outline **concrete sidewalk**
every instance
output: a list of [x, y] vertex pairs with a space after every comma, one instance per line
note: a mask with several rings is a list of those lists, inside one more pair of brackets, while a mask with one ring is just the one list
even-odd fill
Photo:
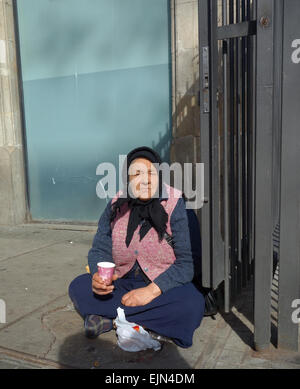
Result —
[[83, 323], [81, 317], [76, 313], [68, 296], [68, 286], [74, 277], [84, 272], [88, 253], [97, 227], [67, 225], [41, 224], [34, 223], [10, 227], [0, 226], [0, 298], [6, 302], [6, 324], [0, 324], [0, 369], [15, 368], [89, 368], [193, 368], [200, 369], [227, 368], [231, 369], [244, 368], [257, 368], [262, 369], [283, 368], [300, 369], [300, 353], [277, 350], [272, 344], [269, 350], [257, 353], [253, 348], [252, 288], [251, 284], [244, 290], [231, 313], [225, 314], [221, 312], [217, 314], [214, 321], [211, 317], [204, 318], [201, 325], [195, 332], [192, 347], [187, 349], [180, 348], [170, 343], [165, 343], [160, 352], [148, 351], [133, 353], [125, 352], [118, 347], [115, 330], [105, 334], [94, 340], [86, 339], [83, 333]]

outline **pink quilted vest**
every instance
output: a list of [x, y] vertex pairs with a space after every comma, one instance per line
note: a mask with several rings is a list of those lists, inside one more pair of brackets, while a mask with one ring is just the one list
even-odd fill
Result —
[[[139, 225], [135, 231], [128, 249], [125, 242], [127, 232], [127, 228], [130, 212], [129, 206], [125, 203], [121, 208], [121, 212], [118, 212], [116, 217], [111, 224], [112, 232], [112, 256], [116, 265], [116, 272], [120, 278], [129, 271], [137, 260], [142, 269], [149, 279], [152, 281], [174, 263], [176, 257], [173, 248], [163, 239], [160, 243], [157, 231], [153, 228], [150, 229], [140, 242], [139, 239], [139, 233], [141, 226]], [[167, 232], [172, 235], [170, 224], [170, 217], [176, 205], [178, 200], [182, 195], [181, 191], [164, 183], [168, 196], [168, 200], [162, 200], [161, 203], [169, 216], [167, 224]], [[112, 200], [112, 204], [115, 202], [122, 192], [120, 190]]]

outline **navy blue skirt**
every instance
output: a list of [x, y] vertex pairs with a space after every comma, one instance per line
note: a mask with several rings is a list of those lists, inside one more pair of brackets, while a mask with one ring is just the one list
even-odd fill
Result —
[[114, 319], [117, 315], [117, 307], [123, 308], [128, 321], [136, 323], [163, 336], [170, 338], [179, 346], [185, 348], [192, 346], [192, 341], [194, 332], [200, 325], [204, 314], [205, 302], [203, 295], [192, 282], [178, 287], [175, 287], [157, 297], [149, 303], [143, 306], [129, 307], [121, 303], [122, 296], [131, 290], [147, 286], [147, 282], [139, 271], [134, 269], [123, 277], [114, 281], [115, 288], [111, 294], [103, 296], [95, 294], [92, 290], [92, 276], [88, 273], [80, 275], [73, 280], [69, 287], [69, 295], [76, 309], [83, 318], [89, 314], [95, 314]]

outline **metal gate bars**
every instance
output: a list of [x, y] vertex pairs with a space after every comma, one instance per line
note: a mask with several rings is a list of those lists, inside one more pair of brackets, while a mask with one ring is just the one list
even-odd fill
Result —
[[[293, 184], [295, 177], [291, 172], [287, 173], [285, 169], [296, 163], [300, 166], [300, 135], [291, 129], [288, 135], [282, 121], [285, 115], [283, 98], [282, 58], [286, 49], [284, 45], [285, 35], [283, 28], [285, 17], [292, 17], [292, 2], [296, 9], [295, 0], [199, 0], [200, 128], [200, 155], [205, 167], [205, 197], [209, 200], [200, 211], [200, 220], [202, 239], [202, 281], [204, 286], [216, 288], [223, 282], [225, 312], [229, 312], [233, 301], [253, 275], [254, 281], [254, 344], [257, 351], [270, 345], [271, 331], [271, 294], [274, 271], [280, 258], [277, 323], [278, 330], [278, 346], [298, 349], [298, 324], [292, 321], [292, 305], [300, 294], [299, 243], [300, 239], [299, 220], [299, 202], [300, 184]], [[295, 152], [290, 156], [285, 148], [294, 145]], [[296, 216], [287, 218], [287, 212], [291, 212], [292, 204]], [[289, 205], [282, 201], [289, 198]], [[285, 231], [281, 226], [285, 220]], [[293, 243], [292, 250], [288, 243]]]

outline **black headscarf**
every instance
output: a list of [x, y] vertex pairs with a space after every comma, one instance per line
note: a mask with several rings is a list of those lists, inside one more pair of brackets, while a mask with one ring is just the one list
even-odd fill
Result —
[[[158, 153], [149, 147], [143, 146], [135, 149], [129, 152], [125, 161], [122, 172], [123, 182], [126, 180], [127, 184], [125, 189], [126, 193], [126, 197], [119, 197], [116, 202], [112, 206], [112, 212], [110, 221], [114, 220], [117, 214], [117, 210], [120, 210], [123, 204], [127, 202], [131, 211], [130, 214], [127, 228], [126, 245], [129, 246], [133, 235], [140, 222], [144, 220], [140, 230], [140, 241], [144, 237], [149, 230], [154, 227], [158, 234], [160, 242], [163, 238], [166, 230], [166, 224], [168, 220], [168, 215], [160, 201], [163, 199], [163, 186], [161, 174], [161, 170], [159, 170], [159, 180], [158, 187], [154, 195], [148, 200], [144, 201], [137, 198], [133, 198], [128, 194], [129, 177], [128, 170], [132, 161], [137, 158], [145, 158], [149, 160], [153, 163], [161, 164], [162, 162]], [[126, 164], [126, 159], [127, 161], [127, 167]]]

